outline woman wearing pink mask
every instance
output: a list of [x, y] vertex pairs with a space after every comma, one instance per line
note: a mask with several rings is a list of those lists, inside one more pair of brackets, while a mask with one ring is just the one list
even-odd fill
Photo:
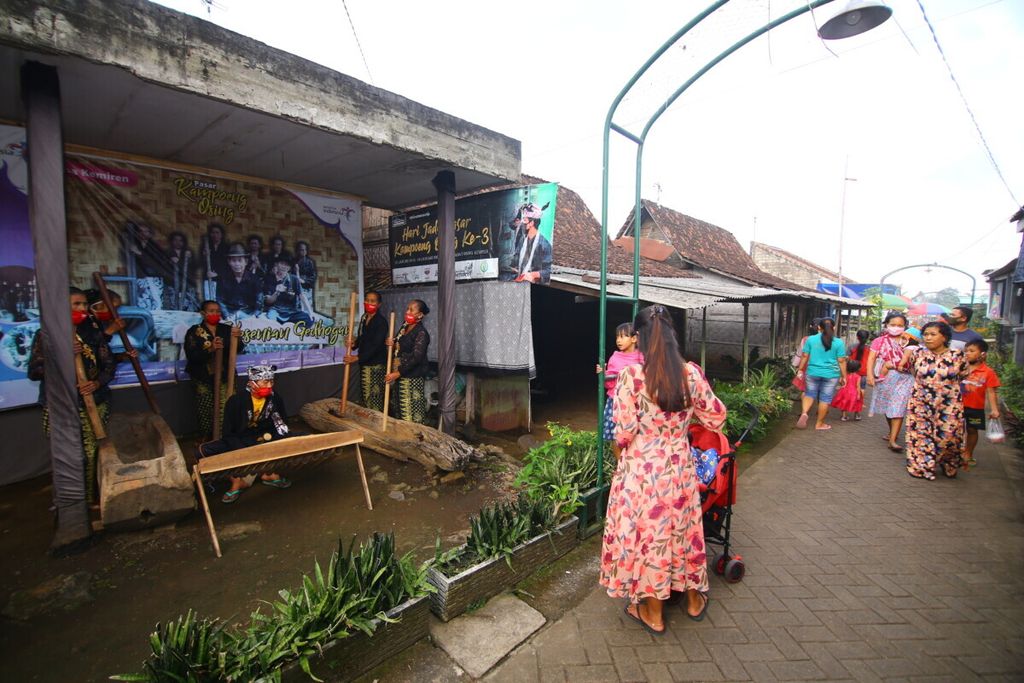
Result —
[[224, 349], [222, 366], [220, 400], [219, 410], [223, 411], [228, 395], [227, 388], [228, 382], [233, 382], [235, 377], [235, 368], [228, 368], [227, 351], [232, 337], [238, 338], [238, 355], [243, 353], [244, 345], [240, 339], [241, 327], [221, 323], [221, 310], [217, 301], [207, 300], [200, 305], [200, 312], [203, 317], [201, 322], [191, 327], [186, 333], [183, 346], [187, 361], [186, 370], [192, 380], [196, 401], [197, 418], [200, 428], [200, 441], [207, 441], [213, 437], [213, 396], [214, 380], [213, 375], [216, 349]]
[[913, 376], [899, 369], [907, 342], [905, 335], [907, 327], [907, 319], [903, 314], [893, 312], [886, 316], [883, 325], [883, 334], [872, 342], [867, 361], [867, 384], [873, 388], [869, 416], [879, 412], [884, 414], [889, 424], [888, 442], [890, 450], [899, 453], [904, 450], [897, 442], [914, 384]]
[[421, 423], [425, 423], [426, 417], [425, 379], [429, 368], [427, 353], [430, 341], [430, 337], [422, 322], [424, 317], [430, 310], [426, 303], [419, 299], [413, 299], [407, 306], [403, 325], [396, 339], [386, 341], [387, 346], [397, 346], [396, 362], [391, 373], [384, 378], [388, 382], [396, 382], [397, 389], [398, 417], [403, 420]]
[[[283, 399], [274, 389], [274, 376], [276, 365], [257, 365], [249, 368], [246, 391], [233, 395], [227, 402], [225, 407], [223, 435], [221, 439], [204, 443], [198, 447], [199, 457], [205, 457], [284, 438], [290, 436], [289, 428], [285, 421], [287, 414]], [[222, 496], [222, 502], [227, 504], [234, 503], [242, 492], [251, 485], [245, 478], [231, 477], [231, 488]], [[275, 473], [266, 473], [261, 476], [261, 484], [282, 489], [291, 487], [291, 482]]]

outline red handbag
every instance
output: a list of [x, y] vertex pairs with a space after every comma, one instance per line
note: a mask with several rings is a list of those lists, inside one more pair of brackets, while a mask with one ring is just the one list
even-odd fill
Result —
[[793, 387], [797, 389], [801, 392], [805, 392], [807, 387], [805, 376], [801, 373], [796, 374], [791, 383]]

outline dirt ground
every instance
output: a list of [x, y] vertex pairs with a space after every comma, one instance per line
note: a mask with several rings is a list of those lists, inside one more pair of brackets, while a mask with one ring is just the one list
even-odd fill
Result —
[[[4, 681], [104, 681], [110, 674], [135, 671], [148, 653], [148, 636], [156, 623], [171, 620], [191, 607], [201, 614], [241, 623], [262, 601], [275, 598], [278, 590], [298, 586], [302, 574], [311, 571], [315, 560], [325, 561], [341, 539], [364, 538], [374, 531], [394, 531], [399, 548], [424, 558], [432, 554], [437, 534], [447, 548], [461, 542], [468, 528], [468, 518], [487, 502], [510, 494], [512, 469], [499, 457], [471, 466], [463, 480], [442, 484], [417, 464], [398, 462], [363, 449], [375, 510], [368, 512], [363, 501], [356, 464], [351, 454], [293, 474], [294, 487], [284, 491], [256, 485], [232, 505], [211, 502], [224, 556], [215, 558], [202, 514], [196, 511], [176, 524], [141, 532], [97, 534], [95, 545], [80, 555], [56, 560], [46, 555], [52, 534], [50, 477], [42, 477], [3, 488], [0, 497], [0, 606], [11, 605], [11, 596], [53, 580], [66, 580], [65, 589], [45, 613], [12, 618], [8, 611], [0, 619], [0, 670]], [[532, 433], [472, 434], [479, 441], [501, 446], [506, 453], [519, 457], [531, 444], [547, 439], [546, 422], [555, 421], [582, 429], [594, 429], [596, 401], [591, 390], [575, 396], [535, 401]], [[573, 604], [573, 596], [592, 584], [594, 568], [582, 557], [582, 570], [554, 571], [556, 589], [537, 590], [531, 604], [550, 617]], [[741, 456], [741, 467], [769, 448], [774, 438]], [[404, 501], [388, 496], [399, 489]]]

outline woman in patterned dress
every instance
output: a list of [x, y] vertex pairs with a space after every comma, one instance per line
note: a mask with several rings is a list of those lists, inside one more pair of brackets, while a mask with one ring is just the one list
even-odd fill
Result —
[[884, 320], [883, 334], [874, 340], [871, 344], [867, 362], [867, 384], [873, 388], [869, 411], [869, 417], [878, 412], [884, 413], [889, 425], [888, 441], [890, 450], [901, 453], [904, 449], [896, 442], [902, 427], [910, 395], [913, 388], [913, 378], [907, 373], [900, 371], [899, 367], [907, 342], [905, 335], [907, 324], [906, 316], [901, 313], [890, 313]]
[[645, 363], [628, 366], [620, 372], [613, 401], [615, 440], [622, 449], [611, 485], [603, 542], [600, 581], [612, 598], [628, 598], [626, 613], [654, 634], [664, 633], [663, 604], [674, 590], [686, 594], [685, 610], [692, 619], [702, 620], [706, 612], [708, 583], [700, 503], [694, 464], [689, 450], [687, 428], [692, 416], [708, 429], [719, 430], [725, 422], [726, 410], [700, 371], [683, 360], [668, 311], [658, 304], [641, 310], [634, 323]]
[[922, 333], [924, 346], [906, 350], [902, 364], [909, 369], [915, 380], [906, 418], [907, 469], [910, 476], [933, 480], [940, 465], [946, 477], [954, 478], [960, 466], [964, 436], [964, 418], [960, 384], [969, 374], [968, 364], [962, 352], [948, 347], [953, 332], [947, 323], [934, 321], [923, 326]]
[[429, 366], [427, 355], [430, 337], [422, 322], [424, 317], [430, 310], [426, 303], [419, 299], [413, 299], [407, 306], [403, 325], [397, 337], [384, 343], [388, 346], [397, 346], [396, 362], [391, 373], [385, 376], [385, 382], [396, 382], [398, 403], [397, 410], [400, 419], [422, 424], [426, 422], [426, 410], [425, 381]]

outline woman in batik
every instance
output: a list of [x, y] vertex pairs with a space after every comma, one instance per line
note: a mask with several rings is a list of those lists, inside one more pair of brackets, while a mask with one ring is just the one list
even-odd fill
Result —
[[642, 365], [631, 365], [621, 370], [613, 399], [615, 439], [622, 450], [611, 484], [603, 541], [600, 581], [612, 598], [627, 598], [626, 614], [654, 634], [664, 633], [663, 604], [673, 591], [685, 593], [684, 608], [690, 618], [701, 621], [706, 613], [708, 582], [698, 483], [688, 440], [687, 426], [693, 417], [709, 430], [721, 430], [727, 411], [699, 370], [682, 359], [669, 313], [662, 305], [643, 308], [634, 323], [644, 361]]
[[386, 382], [396, 382], [398, 403], [397, 407], [398, 417], [403, 420], [425, 424], [426, 415], [425, 379], [429, 368], [427, 353], [430, 341], [430, 337], [422, 322], [424, 317], [430, 310], [426, 303], [419, 299], [414, 299], [407, 305], [403, 325], [396, 339], [386, 341], [387, 346], [397, 346], [397, 365], [392, 366], [392, 372], [385, 377]]
[[364, 295], [364, 313], [358, 325], [358, 335], [354, 341], [355, 354], [346, 354], [344, 361], [348, 364], [359, 362], [361, 391], [363, 406], [378, 411], [383, 411], [384, 388], [386, 371], [388, 324], [383, 315], [379, 312], [381, 300], [378, 292], [371, 290]]
[[914, 385], [906, 416], [907, 471], [912, 476], [933, 481], [940, 466], [946, 477], [954, 478], [960, 468], [965, 429], [960, 384], [969, 375], [969, 368], [962, 351], [949, 348], [952, 331], [948, 324], [936, 321], [927, 323], [922, 329], [923, 346], [908, 350], [904, 355], [903, 364], [914, 378]]
[[221, 308], [216, 301], [209, 300], [202, 302], [200, 307], [203, 318], [200, 323], [189, 328], [184, 339], [184, 349], [186, 357], [186, 369], [193, 383], [201, 441], [213, 439], [214, 391], [214, 370], [216, 351], [222, 349], [221, 385], [218, 410], [222, 416], [228, 396], [228, 382], [235, 381], [235, 368], [229, 367], [228, 350], [232, 337], [236, 338], [238, 355], [242, 355], [244, 346], [240, 338], [240, 327], [221, 323]]

